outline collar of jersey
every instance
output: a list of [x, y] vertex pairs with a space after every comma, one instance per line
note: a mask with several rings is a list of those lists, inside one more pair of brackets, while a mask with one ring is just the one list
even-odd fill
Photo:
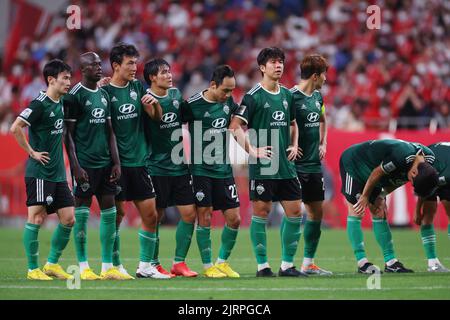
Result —
[[45, 97], [46, 97], [51, 100], [51, 101], [55, 103], [59, 103], [61, 101], [59, 100], [56, 101], [54, 100], [50, 97], [47, 95], [45, 91], [40, 91], [40, 93], [45, 95]]
[[88, 88], [85, 86], [80, 82], [80, 85], [85, 89], [89, 91], [94, 93], [98, 91], [98, 87], [97, 85], [96, 90], [91, 90], [93, 89]]
[[207, 90], [208, 89], [201, 91], [200, 94], [201, 96], [206, 102], [214, 104], [218, 103], [219, 102], [214, 102], [209, 100], [204, 96], [203, 92]]
[[167, 89], [167, 94], [163, 96], [160, 96], [156, 94], [149, 88], [147, 89], [147, 93], [148, 93], [156, 97], [156, 98], [160, 98], [160, 99], [164, 98], [168, 96], [168, 91]]
[[125, 88], [129, 86], [130, 81], [129, 80], [125, 86], [121, 86], [115, 85], [110, 82], [109, 84], [114, 87], [117, 88]]
[[260, 82], [260, 86], [263, 90], [272, 95], [276, 95], [280, 94], [281, 90], [281, 87], [279, 83], [278, 85], [278, 91], [276, 93], [268, 91], [268, 90], [264, 88], [262, 84]]

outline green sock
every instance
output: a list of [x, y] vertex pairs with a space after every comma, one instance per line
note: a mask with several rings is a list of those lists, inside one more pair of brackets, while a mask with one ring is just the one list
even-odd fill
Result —
[[118, 266], [121, 265], [120, 256], [120, 225], [116, 225], [115, 239], [113, 247], [113, 254], [112, 256], [113, 260], [113, 264], [114, 266]]
[[75, 208], [75, 217], [76, 221], [73, 228], [74, 230], [74, 237], [75, 249], [77, 257], [78, 262], [84, 262], [88, 261], [87, 248], [87, 227], [89, 216], [89, 208], [82, 206]]
[[40, 227], [41, 226], [37, 224], [27, 223], [24, 228], [23, 238], [23, 242], [25, 249], [26, 256], [28, 261], [28, 269], [31, 270], [37, 269], [38, 267], [39, 246], [38, 235]]
[[141, 229], [139, 229], [139, 234], [138, 232], [140, 244], [140, 261], [142, 262], [146, 262], [150, 263], [151, 260], [154, 254], [155, 247], [156, 241], [156, 233], [148, 232]]
[[100, 237], [102, 257], [102, 263], [113, 263], [113, 250], [116, 234], [115, 236], [116, 226], [116, 206], [101, 211], [100, 220]]
[[437, 257], [436, 252], [436, 237], [434, 229], [434, 227], [431, 223], [430, 225], [422, 225], [420, 229], [421, 233], [421, 236], [423, 245], [427, 259], [434, 259]]
[[386, 262], [395, 258], [395, 255], [393, 247], [392, 235], [387, 221], [386, 219], [378, 218], [372, 218], [373, 225], [373, 229], [375, 234], [375, 237], [383, 252], [384, 260]]
[[160, 241], [159, 236], [159, 222], [156, 226], [156, 238], [155, 249], [153, 257], [151, 261], [152, 264], [154, 265], [158, 265], [160, 264], [159, 257], [159, 245]]
[[321, 234], [321, 221], [317, 221], [307, 220], [305, 224], [304, 231], [304, 239], [305, 243], [304, 252], [304, 257], [309, 258], [314, 258], [318, 245]]
[[211, 255], [211, 251], [212, 251], [211, 247], [210, 228], [211, 227], [204, 227], [197, 225], [196, 233], [197, 243], [200, 252], [201, 258], [203, 264], [210, 264], [212, 260]]
[[260, 264], [267, 263], [267, 248], [266, 229], [267, 219], [263, 218], [253, 215], [251, 220], [250, 231], [251, 240], [253, 248], [254, 253], [256, 257], [257, 263]]
[[176, 245], [174, 262], [181, 262], [185, 261], [186, 256], [190, 247], [192, 237], [194, 229], [194, 223], [186, 223], [181, 218], [177, 226], [176, 233]]
[[219, 253], [219, 259], [226, 260], [228, 259], [235, 244], [238, 232], [238, 229], [229, 228], [226, 224], [223, 229], [222, 235], [221, 238], [221, 245]]
[[66, 226], [60, 223], [59, 223], [53, 234], [51, 241], [51, 245], [50, 252], [48, 258], [48, 262], [55, 264], [57, 263], [62, 253], [70, 239], [70, 235], [72, 230], [72, 226]]
[[282, 253], [282, 261], [289, 262], [293, 262], [295, 254], [297, 250], [300, 237], [301, 233], [301, 223], [302, 217], [291, 217], [283, 216], [284, 223], [281, 231]]
[[361, 224], [361, 218], [356, 217], [352, 216], [347, 216], [347, 233], [357, 261], [362, 259], [367, 257], [365, 252], [363, 234]]

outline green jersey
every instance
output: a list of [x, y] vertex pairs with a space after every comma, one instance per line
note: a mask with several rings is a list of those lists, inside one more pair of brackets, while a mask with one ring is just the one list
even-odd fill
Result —
[[64, 98], [63, 101], [67, 111], [65, 121], [76, 122], [74, 137], [77, 158], [82, 168], [100, 168], [108, 166], [111, 162], [111, 158], [109, 144], [109, 131], [107, 123], [107, 119], [111, 119], [109, 104], [109, 97], [107, 93], [104, 89], [98, 88], [94, 90], [87, 88], [78, 82]]
[[[180, 107], [183, 102], [181, 92], [175, 88], [170, 88], [166, 96], [158, 96], [149, 90], [148, 92], [158, 99], [163, 112], [161, 120], [157, 121], [150, 119], [146, 122], [149, 134], [149, 151], [148, 166], [150, 174], [156, 176], [179, 176], [189, 174], [188, 168], [184, 161], [176, 166], [172, 160], [172, 151], [176, 145], [182, 144], [182, 127]], [[184, 160], [183, 147], [177, 156]], [[172, 134], [176, 135], [172, 138]]]
[[295, 118], [295, 107], [293, 103], [292, 94], [288, 89], [280, 85], [278, 93], [273, 93], [266, 90], [259, 83], [255, 87], [245, 94], [240, 107], [236, 115], [246, 123], [249, 130], [250, 143], [255, 147], [272, 146], [273, 155], [271, 160], [249, 158], [249, 175], [250, 179], [291, 179], [297, 177], [294, 163], [287, 160], [287, 149], [291, 143], [290, 124]]
[[110, 111], [113, 128], [116, 136], [117, 143], [121, 165], [125, 167], [140, 167], [146, 165], [146, 161], [148, 149], [144, 129], [144, 108], [141, 102], [142, 95], [145, 95], [145, 91], [139, 80], [133, 80], [123, 87], [116, 86], [111, 83], [104, 87], [109, 96], [111, 105]]
[[428, 146], [430, 150], [434, 153], [436, 158], [433, 167], [437, 170], [439, 177], [439, 186], [450, 185], [450, 142], [440, 142], [435, 144]]
[[192, 96], [181, 105], [182, 122], [188, 122], [191, 139], [191, 171], [192, 175], [209, 177], [214, 178], [232, 178], [233, 174], [228, 152], [229, 135], [227, 133], [231, 118], [239, 106], [234, 102], [232, 96], [223, 103], [208, 101], [201, 92]]
[[42, 91], [39, 96], [31, 102], [29, 106], [21, 112], [18, 117], [29, 126], [29, 143], [33, 150], [39, 152], [47, 152], [50, 159], [45, 166], [35, 159], [29, 158], [26, 166], [25, 177], [29, 177], [54, 182], [66, 182], [66, 175], [63, 154], [62, 138], [64, 122], [63, 106], [62, 101], [54, 101]]
[[385, 174], [379, 182], [378, 187], [398, 187], [404, 184], [408, 181], [407, 174], [413, 163], [417, 155], [423, 153], [427, 162], [433, 164], [435, 158], [433, 153], [429, 148], [417, 143], [413, 143], [401, 140], [393, 139], [387, 139], [383, 140], [373, 140], [354, 145], [344, 151], [341, 157], [342, 164], [347, 172], [356, 180], [364, 185], [374, 169], [380, 166]]
[[298, 172], [307, 173], [321, 173], [321, 165], [319, 153], [320, 137], [320, 119], [325, 113], [325, 108], [323, 102], [322, 96], [319, 91], [316, 90], [309, 96], [302, 92], [295, 86], [290, 91], [292, 92], [296, 113], [296, 119], [299, 131], [299, 135], [298, 146], [303, 150], [303, 155], [300, 159], [295, 161], [296, 168]]

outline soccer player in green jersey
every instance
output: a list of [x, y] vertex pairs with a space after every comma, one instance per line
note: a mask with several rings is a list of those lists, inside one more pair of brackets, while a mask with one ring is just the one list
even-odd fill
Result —
[[331, 272], [318, 267], [314, 262], [314, 258], [321, 234], [321, 223], [323, 215], [324, 185], [321, 162], [326, 153], [327, 131], [325, 108], [320, 90], [325, 82], [328, 65], [327, 61], [321, 55], [309, 55], [304, 58], [300, 64], [301, 74], [300, 83], [291, 89], [296, 111], [296, 119], [299, 130], [299, 138], [298, 145], [302, 152], [302, 156], [295, 161], [297, 174], [302, 187], [302, 200], [306, 206], [307, 218], [303, 232], [305, 243], [303, 263], [301, 270], [308, 274], [331, 275]]
[[396, 257], [393, 245], [392, 236], [387, 219], [386, 195], [409, 181], [413, 184], [415, 193], [422, 197], [437, 185], [438, 179], [436, 171], [431, 165], [435, 158], [433, 152], [428, 148], [422, 145], [401, 140], [391, 139], [373, 140], [351, 146], [342, 153], [340, 160], [340, 171], [342, 182], [341, 193], [346, 197], [348, 208], [347, 231], [357, 262], [359, 273], [375, 273], [373, 264], [368, 261], [364, 246], [361, 219], [365, 212], [365, 207], [369, 207], [371, 213], [375, 237], [383, 253], [385, 264], [384, 272], [397, 273], [409, 273], [413, 271], [405, 267]]
[[[112, 259], [116, 228], [116, 209], [114, 199], [116, 188], [115, 182], [120, 178], [120, 164], [115, 135], [112, 128], [109, 97], [105, 90], [98, 88], [97, 83], [102, 77], [101, 59], [95, 52], [87, 52], [80, 56], [82, 79], [64, 98], [64, 103], [67, 129], [66, 142], [73, 178], [75, 201], [75, 215], [74, 236], [76, 252], [80, 268], [80, 275], [82, 280], [95, 280], [99, 279], [124, 280], [133, 278], [121, 273], [118, 269], [113, 267]], [[102, 267], [101, 276], [96, 275], [89, 266], [87, 254], [87, 228], [90, 208], [93, 194], [97, 197], [101, 210], [100, 221], [100, 237], [102, 253]]]
[[[182, 126], [180, 109], [183, 99], [180, 91], [173, 87], [171, 70], [168, 62], [159, 58], [148, 61], [144, 68], [144, 78], [150, 87], [147, 91], [159, 101], [163, 112], [161, 120], [155, 121], [149, 119], [146, 123], [149, 129], [150, 149], [148, 167], [156, 193], [156, 207], [158, 212], [157, 239], [155, 253], [151, 263], [162, 273], [190, 277], [194, 277], [199, 274], [189, 269], [185, 262], [186, 256], [190, 247], [196, 216], [196, 211], [192, 189], [192, 181], [187, 164], [183, 161], [177, 164], [172, 158], [172, 152], [182, 141]], [[159, 246], [159, 224], [164, 214], [165, 208], [176, 205], [181, 217], [176, 229], [176, 243], [175, 256], [170, 273], [165, 270], [161, 265], [158, 258]], [[184, 161], [183, 147], [177, 155]], [[180, 135], [174, 139], [171, 137], [178, 133]]]
[[120, 262], [119, 253], [119, 226], [125, 213], [124, 209], [125, 201], [133, 201], [142, 219], [142, 225], [139, 231], [140, 253], [140, 261], [136, 273], [137, 277], [146, 278], [169, 279], [169, 275], [162, 274], [150, 263], [154, 255], [156, 240], [157, 211], [155, 205], [155, 194], [151, 179], [146, 167], [148, 148], [144, 130], [144, 113], [148, 113], [153, 120], [161, 117], [161, 108], [157, 100], [153, 96], [146, 94], [142, 84], [135, 78], [137, 69], [137, 60], [140, 55], [133, 45], [121, 43], [112, 48], [110, 55], [110, 61], [113, 71], [113, 75], [109, 84], [104, 88], [109, 95], [111, 106], [111, 118], [119, 152], [121, 166], [120, 191], [116, 196], [117, 219], [116, 224], [116, 238], [114, 246], [113, 265], [117, 266], [122, 273], [127, 273]]
[[[33, 280], [69, 279], [74, 278], [63, 270], [58, 261], [70, 238], [70, 234], [74, 223], [74, 204], [73, 197], [67, 183], [63, 155], [62, 139], [64, 119], [62, 97], [70, 90], [71, 68], [61, 60], [54, 59], [48, 62], [43, 68], [43, 76], [48, 87], [46, 92], [41, 92], [37, 98], [31, 101], [28, 107], [22, 111], [11, 127], [11, 132], [15, 137], [19, 145], [26, 151], [29, 156], [26, 167], [25, 180], [27, 196], [28, 218], [24, 229], [23, 242], [28, 262], [28, 271], [27, 278]], [[47, 262], [42, 271], [38, 268], [39, 246], [38, 235], [40, 227], [48, 215], [56, 212], [60, 222], [52, 235], [50, 252]], [[26, 139], [25, 127], [29, 127], [29, 140]]]
[[[301, 186], [297, 176], [293, 161], [298, 155], [298, 130], [295, 119], [295, 109], [291, 92], [279, 83], [283, 73], [285, 57], [284, 53], [280, 48], [272, 47], [263, 49], [258, 55], [257, 60], [263, 79], [245, 95], [238, 111], [232, 121], [230, 128], [234, 133], [238, 143], [249, 153], [250, 198], [252, 202], [254, 212], [250, 228], [253, 250], [258, 264], [256, 276], [261, 277], [270, 277], [275, 276], [271, 269], [267, 258], [266, 229], [267, 219], [272, 207], [272, 201], [280, 201], [285, 213], [280, 231], [282, 243], [282, 260], [278, 275], [283, 276], [298, 277], [307, 275], [296, 269], [293, 262], [300, 238], [301, 216]], [[247, 139], [241, 127], [246, 124], [249, 129], [249, 139]]]
[[[438, 196], [450, 220], [450, 142], [440, 142], [427, 147], [435, 154], [435, 161], [432, 166], [438, 171], [439, 180], [437, 188], [429, 188], [429, 197], [419, 197], [416, 207], [414, 218], [415, 223], [420, 226], [421, 237], [423, 245], [428, 262], [428, 266], [427, 270], [430, 272], [450, 272], [450, 270], [444, 267], [437, 257], [436, 250], [436, 236], [433, 225], [433, 221], [437, 211], [437, 198]], [[448, 227], [448, 235], [450, 238], [450, 221]]]
[[[237, 191], [229, 158], [227, 132], [232, 117], [238, 107], [231, 95], [236, 85], [234, 72], [228, 65], [222, 65], [215, 68], [208, 89], [194, 95], [181, 105], [182, 121], [189, 123], [189, 130], [191, 137], [191, 171], [193, 178], [193, 185], [198, 218], [198, 223], [196, 231], [197, 242], [204, 268], [204, 276], [214, 278], [231, 277], [236, 278], [241, 276], [231, 268], [227, 260], [230, 255], [236, 240], [240, 223], [239, 200]], [[212, 264], [210, 229], [212, 210], [222, 210], [226, 223], [223, 230], [221, 240], [221, 246], [216, 264]]]

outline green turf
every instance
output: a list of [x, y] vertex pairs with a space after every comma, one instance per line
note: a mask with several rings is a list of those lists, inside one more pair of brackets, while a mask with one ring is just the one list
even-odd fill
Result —
[[[66, 282], [57, 280], [44, 282], [26, 280], [26, 263], [22, 241], [22, 230], [14, 229], [0, 228], [0, 299], [173, 299], [344, 299], [450, 299], [450, 274], [431, 274], [426, 272], [426, 261], [418, 232], [409, 230], [394, 230], [393, 235], [397, 256], [408, 267], [414, 269], [417, 273], [404, 275], [396, 274], [383, 274], [381, 278], [381, 290], [367, 290], [367, 276], [355, 274], [355, 261], [345, 231], [341, 230], [323, 230], [316, 261], [322, 267], [333, 271], [334, 275], [330, 277], [284, 278], [261, 279], [255, 277], [256, 263], [251, 248], [248, 228], [240, 230], [235, 249], [231, 255], [230, 262], [234, 269], [241, 274], [241, 279], [206, 279], [202, 277], [188, 279], [180, 278], [165, 280], [142, 279], [122, 282], [110, 281], [81, 282], [81, 290], [67, 290]], [[130, 273], [134, 273], [138, 260], [139, 251], [137, 229], [124, 229], [121, 233], [122, 261]], [[160, 255], [163, 266], [169, 268], [174, 251], [175, 228], [162, 228], [160, 233], [161, 241]], [[280, 262], [280, 243], [278, 229], [268, 229], [268, 249], [269, 261], [274, 271], [278, 270]], [[98, 231], [90, 229], [89, 234], [89, 254], [91, 267], [98, 272], [100, 267], [100, 249]], [[372, 232], [367, 231], [364, 236], [369, 259], [378, 266], [383, 265], [380, 249], [377, 246]], [[437, 232], [438, 252], [441, 261], [450, 268], [450, 241], [445, 232]], [[44, 263], [49, 250], [51, 231], [44, 229], [40, 233], [40, 266]], [[201, 266], [195, 236], [188, 258], [189, 267], [200, 272]], [[61, 262], [64, 268], [75, 263], [74, 246], [72, 240], [63, 255]], [[219, 248], [220, 230], [213, 230], [213, 255], [215, 260]], [[303, 238], [295, 262], [299, 266], [303, 250]]]

